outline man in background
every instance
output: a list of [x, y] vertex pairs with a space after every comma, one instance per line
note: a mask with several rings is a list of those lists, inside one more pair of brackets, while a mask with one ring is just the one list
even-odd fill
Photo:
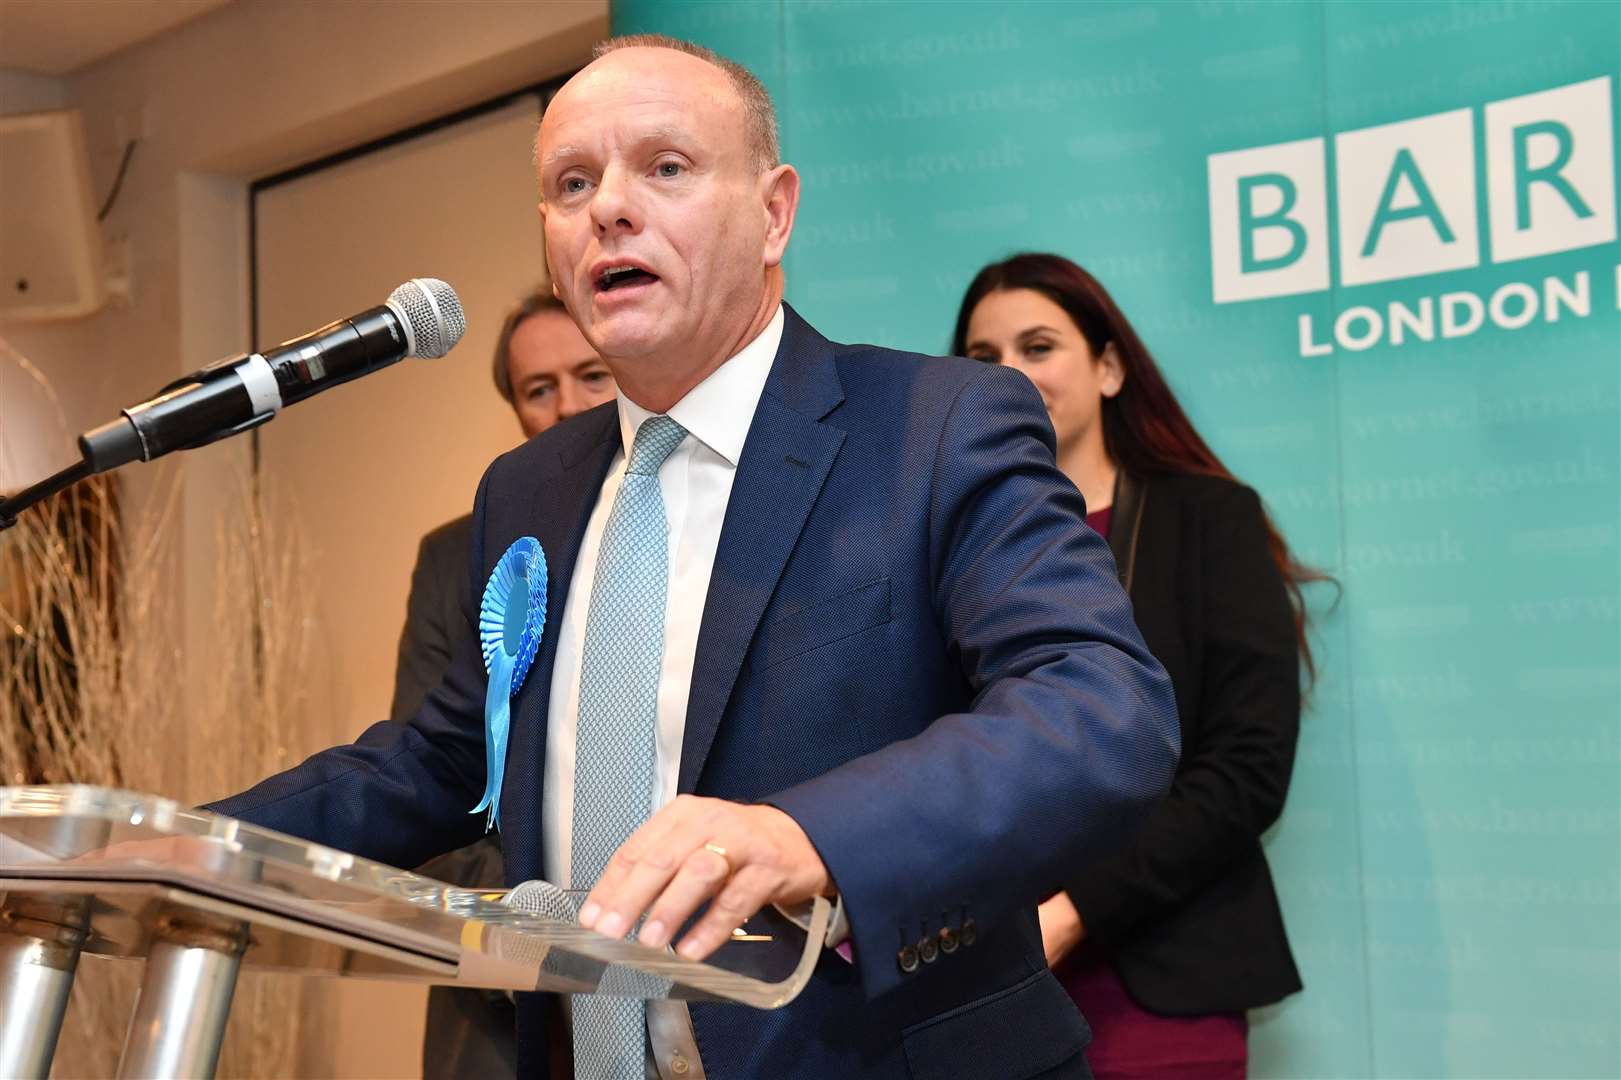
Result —
[[[610, 372], [576, 327], [563, 305], [548, 290], [532, 293], [509, 313], [498, 338], [493, 359], [493, 380], [498, 391], [513, 408], [526, 440], [615, 396], [615, 383]], [[400, 723], [413, 716], [450, 665], [453, 643], [468, 632], [462, 609], [471, 539], [471, 515], [464, 515], [431, 531], [422, 540], [413, 574], [401, 638], [390, 718]], [[515, 1075], [514, 1005], [502, 992], [438, 987], [430, 991], [423, 1055], [424, 1076], [479, 1080]], [[498, 833], [492, 832], [478, 842], [439, 857], [418, 868], [421, 874], [468, 888], [503, 888], [503, 865]]]

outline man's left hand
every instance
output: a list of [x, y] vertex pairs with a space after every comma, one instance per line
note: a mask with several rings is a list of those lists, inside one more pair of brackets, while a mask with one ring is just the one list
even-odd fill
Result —
[[827, 870], [807, 835], [790, 816], [771, 806], [742, 804], [683, 794], [646, 821], [616, 852], [579, 912], [581, 925], [612, 937], [624, 936], [646, 912], [636, 940], [651, 947], [663, 947], [705, 900], [712, 900], [703, 916], [682, 939], [676, 951], [687, 959], [703, 960], [729, 939], [733, 930], [767, 904], [792, 904], [835, 892]]
[[1038, 906], [1038, 916], [1043, 942], [1045, 956], [1049, 967], [1054, 967], [1080, 944], [1086, 938], [1083, 920], [1066, 892], [1059, 892]]

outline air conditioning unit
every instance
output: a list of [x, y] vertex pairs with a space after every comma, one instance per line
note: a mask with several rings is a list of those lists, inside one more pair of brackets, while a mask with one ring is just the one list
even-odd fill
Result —
[[0, 116], [0, 320], [63, 320], [95, 313], [106, 302], [108, 289], [102, 262], [102, 244], [81, 119], [76, 110]]

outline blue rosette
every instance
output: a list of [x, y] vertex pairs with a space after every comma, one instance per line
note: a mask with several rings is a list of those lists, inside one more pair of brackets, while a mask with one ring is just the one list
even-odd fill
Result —
[[485, 828], [499, 828], [499, 809], [510, 724], [510, 699], [521, 687], [539, 649], [546, 617], [547, 564], [538, 539], [526, 536], [515, 541], [498, 561], [484, 589], [479, 618], [479, 634], [488, 680], [485, 709], [486, 788], [482, 800], [469, 813], [489, 812]]

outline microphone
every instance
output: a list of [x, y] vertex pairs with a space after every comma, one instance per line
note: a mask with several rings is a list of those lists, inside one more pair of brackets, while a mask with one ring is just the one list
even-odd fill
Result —
[[447, 354], [465, 332], [465, 317], [455, 291], [441, 279], [417, 278], [400, 285], [384, 303], [262, 352], [228, 357], [175, 381], [150, 399], [123, 410], [119, 418], [79, 436], [79, 446], [89, 473], [100, 473], [135, 460], [149, 461], [173, 451], [195, 448], [266, 423], [283, 407], [408, 357], [437, 358]]
[[530, 880], [521, 883], [506, 893], [501, 902], [518, 911], [571, 923], [576, 921], [578, 914], [578, 901], [561, 888], [550, 882], [542, 880]]

